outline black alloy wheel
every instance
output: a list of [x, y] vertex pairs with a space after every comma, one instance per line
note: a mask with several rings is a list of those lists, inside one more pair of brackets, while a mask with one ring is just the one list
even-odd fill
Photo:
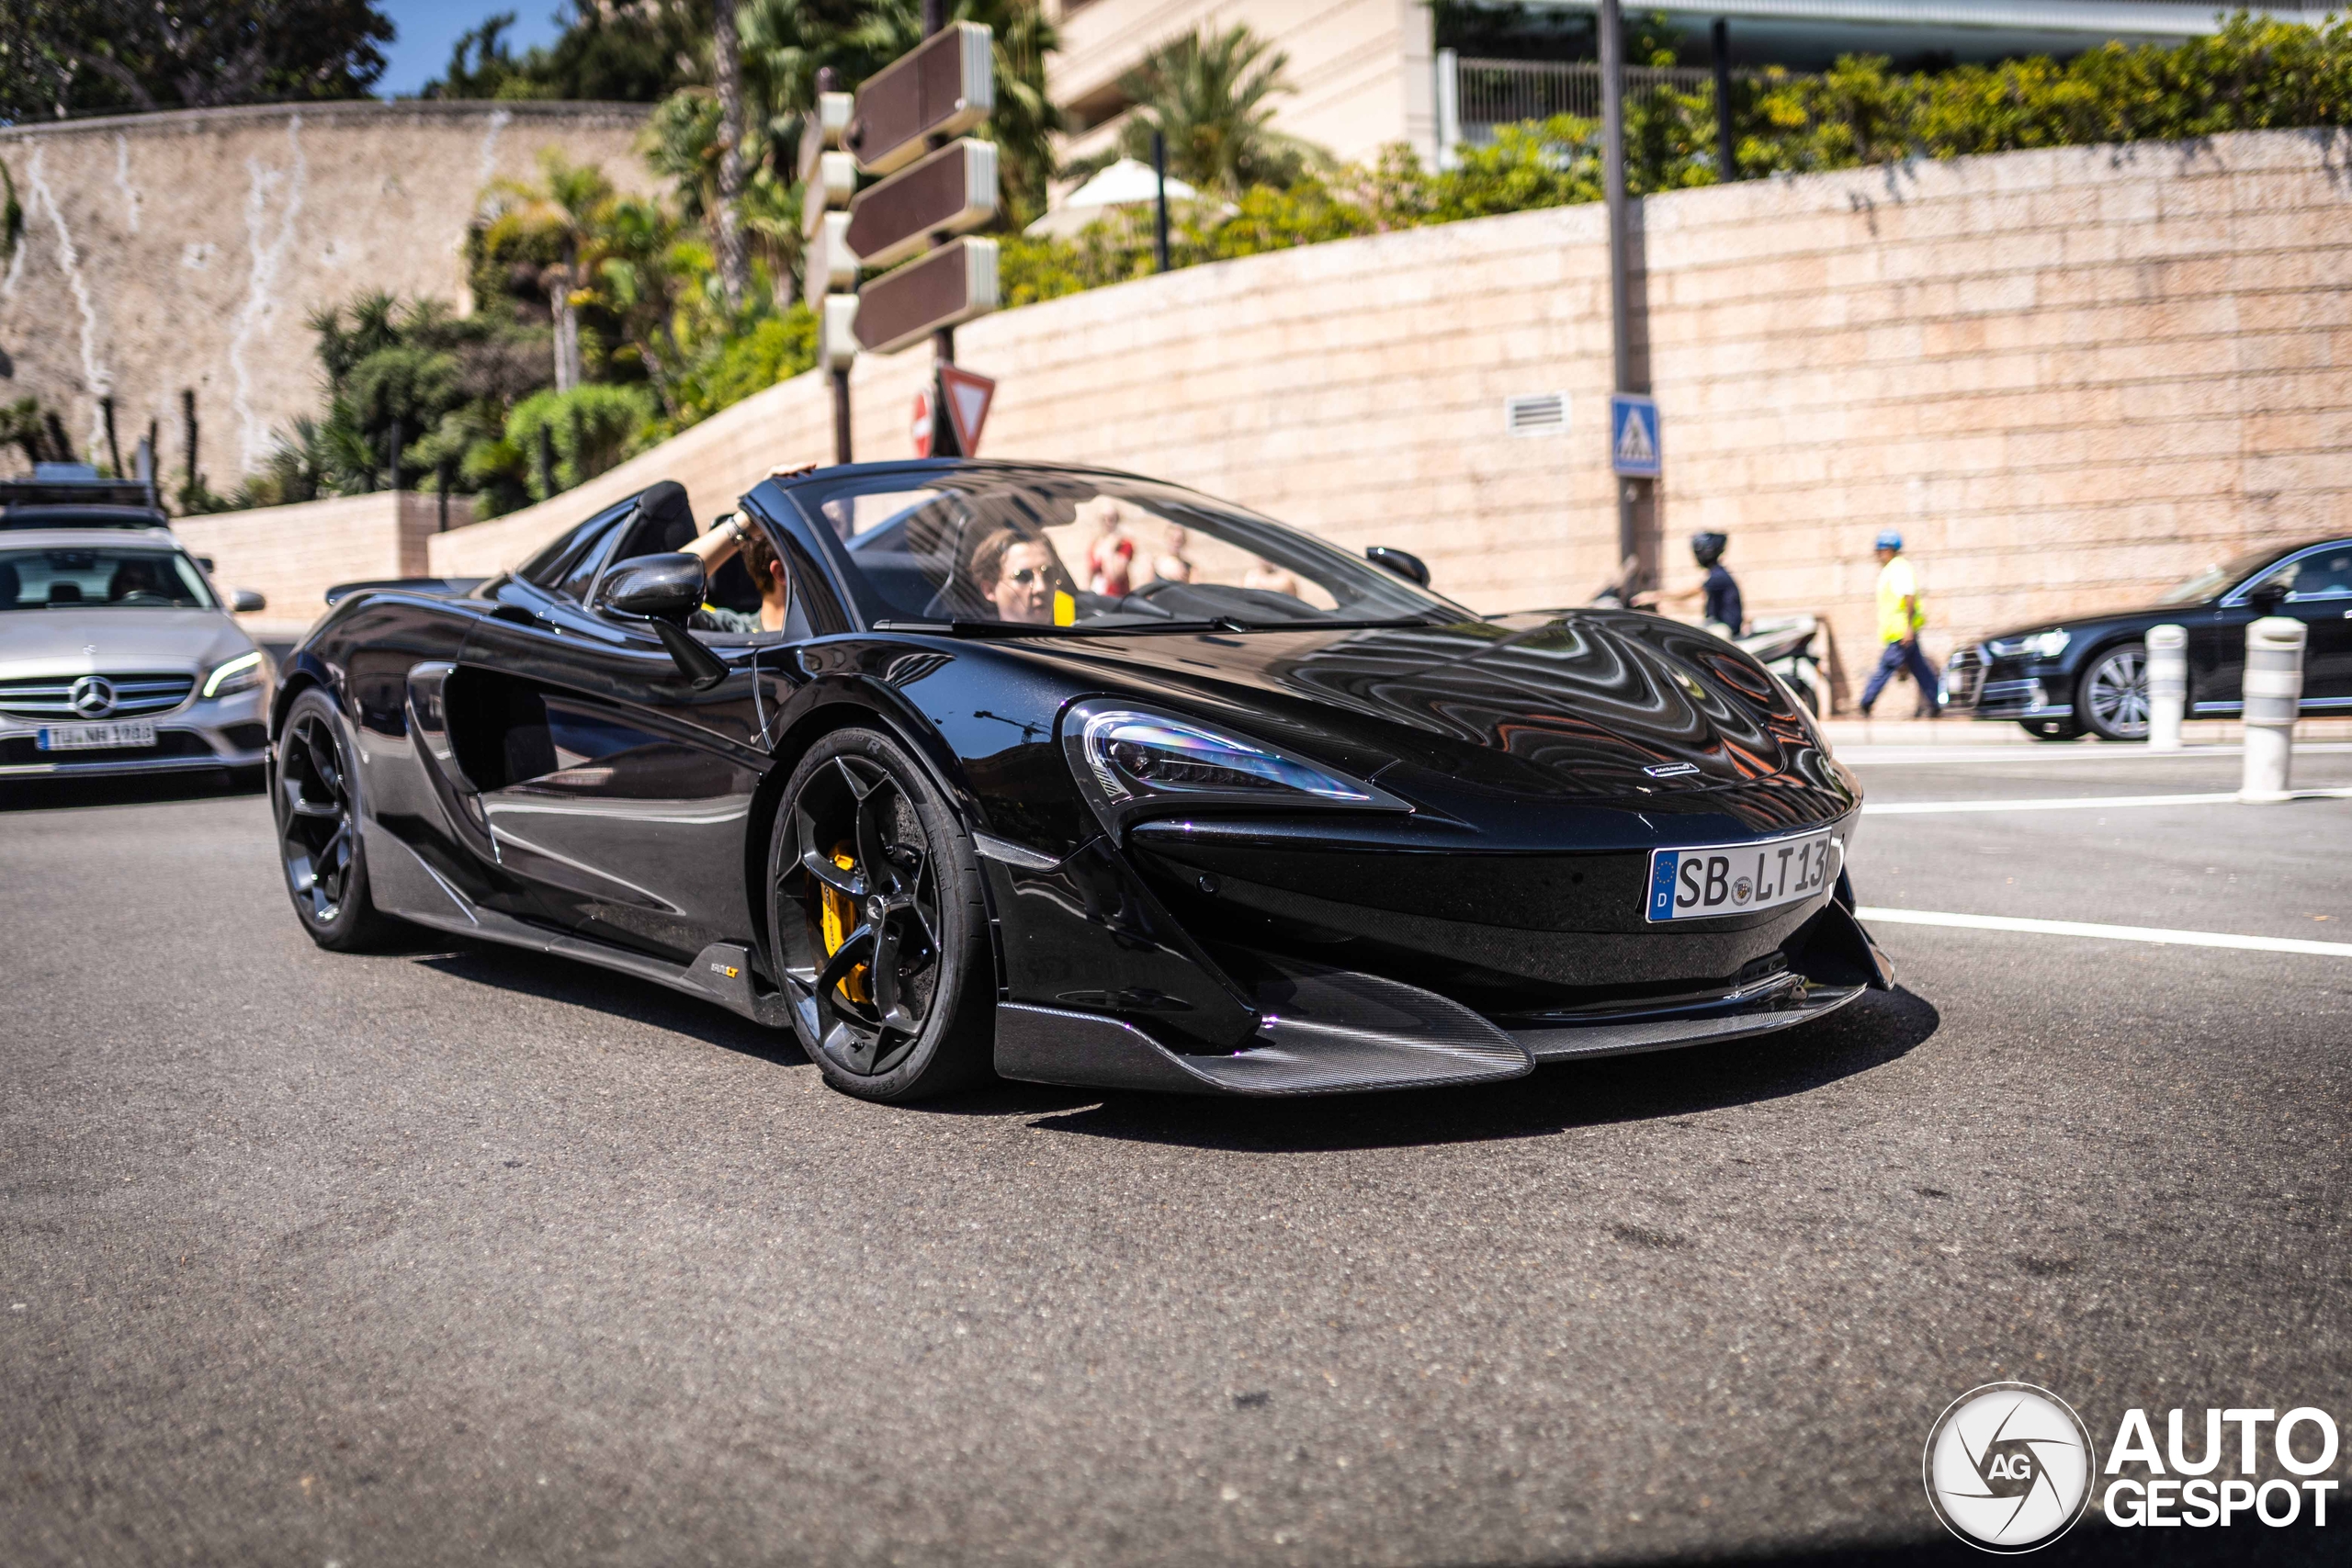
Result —
[[364, 948], [385, 934], [390, 923], [374, 908], [368, 892], [350, 751], [338, 714], [325, 695], [312, 689], [298, 695], [275, 748], [271, 774], [281, 862], [297, 914], [313, 941], [333, 951]]
[[2132, 641], [2107, 650], [2091, 662], [2080, 679], [2075, 707], [2078, 719], [2095, 734], [2109, 741], [2140, 741], [2148, 738], [2150, 705], [2145, 652], [2143, 644]]
[[822, 736], [793, 772], [771, 841], [770, 931], [801, 1041], [831, 1085], [864, 1098], [901, 1101], [937, 1093], [985, 1076], [992, 1005], [984, 902], [970, 842], [920, 766], [894, 740], [877, 732], [854, 728]]

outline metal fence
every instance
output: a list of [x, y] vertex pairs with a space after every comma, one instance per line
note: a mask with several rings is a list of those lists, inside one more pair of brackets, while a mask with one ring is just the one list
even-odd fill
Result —
[[[1464, 136], [1483, 140], [1481, 132], [1493, 126], [1566, 115], [1596, 119], [1601, 115], [1601, 75], [1597, 62], [1556, 62], [1463, 58], [1455, 62], [1458, 116]], [[1623, 72], [1625, 91], [1629, 99], [1662, 89], [1689, 94], [1708, 89], [1713, 75], [1707, 68], [1627, 68]]]

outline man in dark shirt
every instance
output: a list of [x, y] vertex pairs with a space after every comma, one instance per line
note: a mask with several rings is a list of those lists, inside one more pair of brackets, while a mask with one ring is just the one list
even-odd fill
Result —
[[1722, 533], [1705, 532], [1692, 536], [1690, 545], [1694, 558], [1706, 573], [1701, 586], [1668, 592], [1650, 592], [1635, 595], [1633, 602], [1637, 607], [1658, 608], [1670, 604], [1685, 607], [1700, 604], [1704, 621], [1726, 626], [1735, 637], [1745, 628], [1744, 603], [1737, 582], [1721, 561], [1728, 538]]

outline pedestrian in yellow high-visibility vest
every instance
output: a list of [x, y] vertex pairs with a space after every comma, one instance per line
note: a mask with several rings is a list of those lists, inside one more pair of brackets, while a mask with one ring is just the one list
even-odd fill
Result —
[[1915, 569], [1902, 554], [1904, 543], [1900, 534], [1891, 530], [1879, 534], [1874, 549], [1881, 567], [1876, 588], [1878, 631], [1882, 648], [1881, 657], [1862, 693], [1860, 707], [1866, 718], [1889, 679], [1900, 669], [1908, 669], [1918, 688], [1921, 711], [1928, 717], [1939, 716], [1937, 672], [1919, 647], [1918, 636], [1927, 620]]

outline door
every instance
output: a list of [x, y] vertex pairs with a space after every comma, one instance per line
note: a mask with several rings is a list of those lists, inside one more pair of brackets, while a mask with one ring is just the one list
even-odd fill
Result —
[[776, 713], [778, 675], [757, 668], [766, 649], [746, 638], [715, 649], [731, 672], [712, 689], [697, 692], [649, 628], [596, 614], [577, 599], [517, 581], [501, 586], [497, 609], [478, 624], [449, 682], [460, 763], [480, 786], [482, 816], [500, 865], [532, 886], [542, 918], [594, 938], [684, 964], [712, 941], [747, 941], [753, 931], [746, 892], [746, 826], [753, 795], [768, 763], [767, 724]]
[[2301, 621], [2306, 628], [2303, 698], [2305, 711], [2334, 712], [2352, 709], [2352, 541], [2344, 539], [2304, 552], [2290, 563], [2294, 574], [2279, 613]]

